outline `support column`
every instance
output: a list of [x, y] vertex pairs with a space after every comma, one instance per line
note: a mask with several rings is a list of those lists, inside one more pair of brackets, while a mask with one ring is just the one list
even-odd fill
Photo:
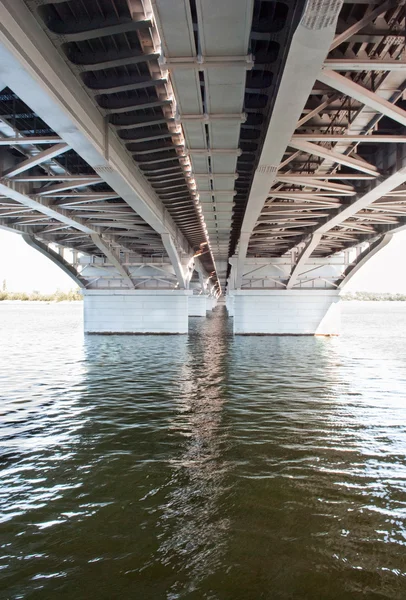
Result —
[[188, 305], [188, 312], [189, 316], [193, 316], [206, 317], [207, 303], [208, 299], [206, 295], [202, 294], [200, 295], [193, 295], [189, 296]]
[[242, 335], [256, 334], [261, 335], [338, 335], [340, 330], [340, 303], [339, 292], [334, 290], [301, 289], [303, 290], [234, 290], [234, 333]]
[[231, 293], [227, 293], [226, 298], [226, 306], [227, 312], [229, 317], [234, 317], [234, 291], [231, 295]]
[[207, 299], [207, 311], [211, 311], [216, 307], [217, 303], [217, 299], [213, 296], [209, 296]]
[[188, 290], [144, 290], [87, 290], [83, 291], [84, 299], [84, 328], [86, 333], [115, 334], [188, 334], [188, 300], [193, 292]]

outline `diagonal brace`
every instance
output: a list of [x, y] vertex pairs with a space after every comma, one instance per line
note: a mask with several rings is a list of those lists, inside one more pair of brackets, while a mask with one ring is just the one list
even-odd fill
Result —
[[122, 265], [119, 259], [114, 251], [106, 240], [96, 233], [92, 233], [91, 236], [92, 241], [107, 258], [112, 265], [113, 265], [123, 278], [126, 283], [130, 288], [134, 289], [135, 287], [127, 269]]
[[189, 283], [185, 274], [183, 268], [178, 252], [172, 237], [169, 233], [162, 233], [161, 236], [163, 244], [170, 260], [173, 266], [181, 289], [187, 289]]

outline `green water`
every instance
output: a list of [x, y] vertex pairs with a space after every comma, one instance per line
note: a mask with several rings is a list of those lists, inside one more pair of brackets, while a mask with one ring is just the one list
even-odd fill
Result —
[[357, 598], [403, 600], [406, 594], [406, 303], [345, 303], [343, 336], [339, 339], [276, 337], [233, 337], [227, 316], [219, 308], [207, 319], [193, 318], [190, 336], [82, 336], [81, 305], [0, 305], [1, 472], [0, 507], [0, 597], [8, 599], [136, 599], [149, 600], [202, 599], [213, 600], [300, 599], [341, 600]]

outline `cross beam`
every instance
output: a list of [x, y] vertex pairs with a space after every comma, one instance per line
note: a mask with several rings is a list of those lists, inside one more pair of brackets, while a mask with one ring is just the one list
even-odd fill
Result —
[[106, 240], [96, 233], [91, 234], [91, 238], [96, 247], [106, 256], [109, 261], [116, 269], [120, 274], [130, 289], [134, 289], [134, 284], [130, 276], [128, 271], [121, 263], [119, 259], [114, 251]]
[[[61, 183], [39, 190], [38, 194], [44, 196], [49, 195], [53, 195], [64, 191], [78, 188], [96, 184], [103, 181], [99, 178], [92, 177], [88, 178], [85, 178], [81, 180], [76, 180], [68, 181]], [[117, 194], [114, 194], [114, 197], [117, 197]]]
[[276, 177], [277, 171], [290, 140], [293, 134], [329, 49], [333, 41], [336, 25], [342, 2], [330, 3], [319, 3], [307, 1], [301, 21], [293, 35], [268, 128], [257, 168], [253, 180], [242, 225], [238, 251], [237, 274], [235, 280], [236, 288], [240, 287], [250, 237]]
[[301, 174], [293, 173], [284, 173], [280, 172], [277, 177], [279, 180], [279, 174], [285, 178], [289, 177], [290, 181], [294, 182], [297, 180], [332, 180], [375, 180], [376, 176], [356, 174], [335, 173], [331, 174], [325, 173], [326, 174], [314, 173], [299, 173]]
[[[189, 245], [162, 202], [148, 184], [112, 128], [106, 128], [105, 120], [77, 80], [46, 34], [39, 26], [35, 18], [23, 0], [3, 0], [1, 4], [0, 37], [0, 79], [82, 158], [86, 161], [107, 184], [148, 224], [159, 234], [169, 234], [186, 253], [190, 251]], [[134, 62], [160, 58], [158, 53], [134, 57]], [[175, 268], [179, 259], [178, 253], [175, 247], [171, 254]], [[98, 63], [97, 68], [105, 68], [106, 64]], [[110, 61], [107, 66], [114, 66], [116, 62]]]
[[406, 127], [406, 112], [402, 109], [353, 81], [331, 70], [323, 69], [317, 78], [322, 82], [354, 99], [371, 108], [377, 112], [390, 118], [396, 121]]
[[401, 71], [406, 72], [406, 62], [402, 60], [390, 59], [383, 59], [379, 60], [373, 59], [356, 59], [358, 58], [344, 59], [326, 59], [324, 64], [325, 68], [337, 71], [395, 71]]
[[17, 137], [0, 138], [0, 146], [8, 146], [29, 145], [33, 145], [61, 143], [62, 141], [59, 136], [36, 136], [26, 137], [21, 136]]
[[329, 219], [317, 228], [316, 232], [324, 234], [334, 227], [338, 226], [361, 210], [366, 208], [374, 202], [387, 194], [406, 182], [406, 167], [404, 167], [376, 185], [373, 189], [358, 198], [348, 206], [338, 211], [336, 215]]
[[321, 239], [321, 234], [313, 233], [295, 262], [290, 275], [289, 280], [286, 286], [286, 289], [292, 289], [296, 282], [303, 266], [312, 253], [319, 243]]
[[170, 234], [161, 234], [161, 238], [164, 246], [169, 258], [171, 261], [178, 279], [180, 289], [187, 289], [188, 285], [188, 281], [185, 275], [181, 261], [174, 242]]
[[379, 6], [375, 9], [368, 13], [361, 19], [348, 28], [343, 32], [335, 37], [333, 42], [330, 47], [330, 52], [336, 48], [344, 42], [348, 41], [352, 36], [360, 31], [367, 25], [388, 10], [397, 6], [403, 3], [398, 0], [386, 0]]
[[344, 165], [359, 171], [372, 175], [378, 176], [379, 172], [376, 167], [362, 160], [356, 159], [310, 142], [295, 139], [291, 141], [289, 145], [294, 148], [310, 155], [314, 155], [333, 162]]
[[3, 173], [3, 177], [11, 178], [45, 162], [57, 157], [63, 153], [67, 152], [70, 148], [67, 144], [63, 143], [52, 147], [37, 154], [19, 163], [15, 166], [9, 169]]
[[0, 181], [0, 194], [12, 199], [21, 204], [39, 212], [40, 212], [50, 218], [57, 220], [83, 232], [87, 234], [93, 233], [93, 230], [89, 227], [81, 220], [72, 218], [66, 210], [49, 205], [47, 200], [40, 197], [30, 196], [26, 194], [23, 185], [2, 180], [4, 181]]
[[334, 142], [363, 143], [406, 143], [406, 135], [389, 135], [373, 134], [369, 135], [333, 134], [325, 134], [322, 133], [318, 134], [294, 134], [291, 141], [329, 142], [336, 143]]
[[302, 179], [298, 177], [293, 178], [289, 175], [284, 176], [279, 174], [276, 179], [280, 182], [289, 184], [302, 185], [307, 187], [311, 187], [317, 189], [323, 189], [329, 191], [335, 192], [342, 193], [346, 195], [354, 195], [356, 190], [351, 186], [325, 181], [320, 181], [316, 179], [304, 178]]

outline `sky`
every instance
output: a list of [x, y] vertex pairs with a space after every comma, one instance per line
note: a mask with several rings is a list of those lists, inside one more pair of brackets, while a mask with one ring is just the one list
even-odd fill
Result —
[[[44, 256], [26, 244], [19, 234], [0, 230], [0, 290], [5, 279], [8, 291], [18, 291], [31, 292], [35, 290], [44, 293], [51, 293], [59, 289], [65, 291], [75, 288], [75, 284], [63, 271]], [[360, 291], [400, 293], [406, 293], [406, 231], [395, 235], [390, 243], [367, 262], [351, 280], [344, 290], [345, 292]]]

